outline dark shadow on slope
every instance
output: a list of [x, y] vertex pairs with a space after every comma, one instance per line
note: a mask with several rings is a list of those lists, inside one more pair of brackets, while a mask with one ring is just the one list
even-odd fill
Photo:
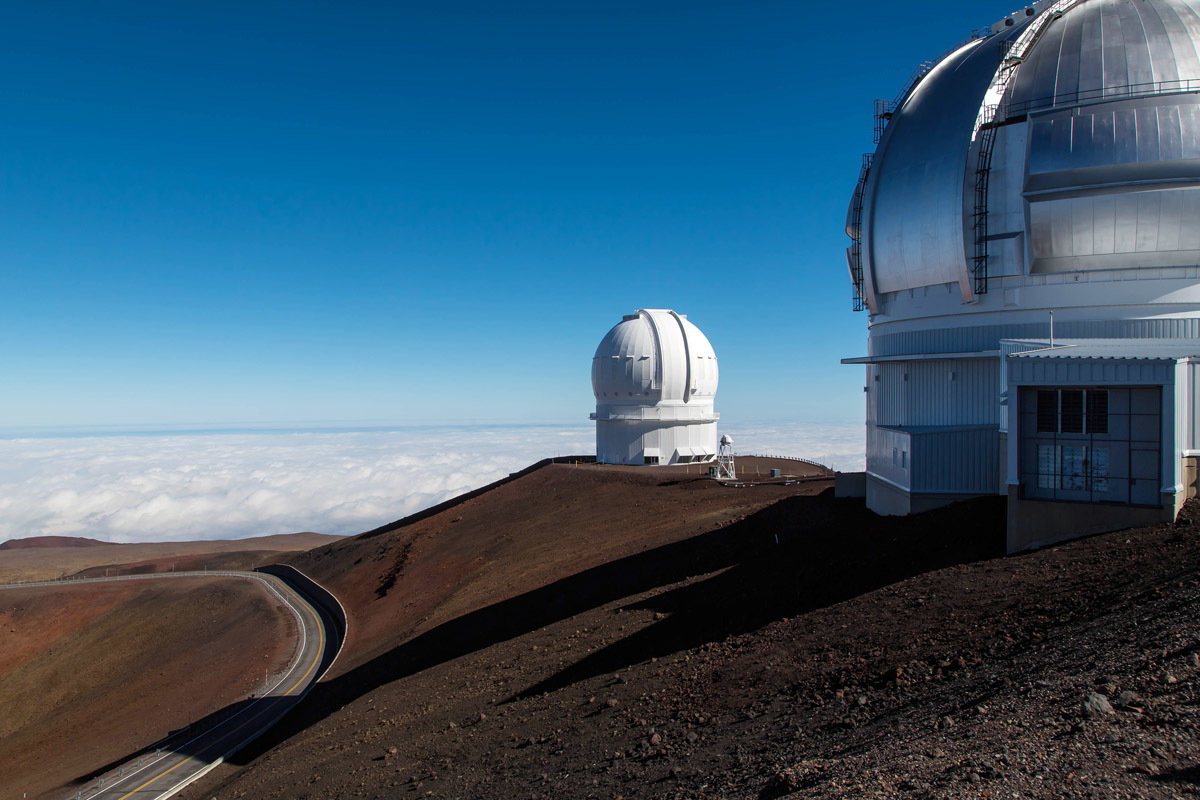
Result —
[[1150, 776], [1150, 780], [1161, 783], [1176, 784], [1183, 786], [1193, 786], [1200, 787], [1200, 766], [1194, 766], [1187, 768], [1180, 768], [1167, 771], [1154, 776]]
[[[296, 704], [296, 697], [269, 697], [265, 698], [247, 698], [231, 704], [169, 735], [162, 740], [124, 756], [76, 778], [66, 785], [73, 791], [95, 783], [99, 777], [104, 776], [106, 789], [120, 776], [109, 776], [124, 766], [125, 775], [131, 775], [142, 766], [148, 770], [159, 755], [184, 754], [205, 763], [215, 760], [252, 735], [255, 725], [274, 719]], [[171, 788], [168, 784], [163, 790]]]
[[777, 617], [874, 589], [911, 575], [953, 564], [1004, 554], [1004, 501], [993, 498], [971, 501], [911, 518], [881, 518], [865, 510], [861, 501], [835, 500], [831, 489], [819, 495], [787, 498], [740, 521], [714, 531], [613, 561], [449, 621], [338, 677], [314, 687], [307, 703], [233, 761], [242, 764], [377, 687], [620, 599], [676, 583], [692, 576], [728, 572], [654, 598], [649, 604], [673, 612], [664, 627], [637, 634], [532, 689], [535, 693], [697, 644], [752, 630]]
[[[209, 762], [223, 756], [252, 736], [261, 724], [280, 718], [286, 719], [301, 699], [301, 695], [264, 697], [248, 697], [230, 704], [192, 723], [185, 728], [171, 732], [161, 740], [114, 760], [71, 781], [68, 785], [71, 789], [79, 789], [124, 766], [127, 773], [138, 768], [138, 758], [147, 766], [162, 753], [178, 753]], [[269, 567], [258, 570], [278, 577], [312, 606], [321, 617], [328, 635], [319, 661], [312, 673], [319, 677], [329, 668], [338, 655], [344, 634], [344, 619], [339, 619], [309, 587], [310, 580], [301, 575], [294, 576], [289, 573], [290, 568], [285, 566], [281, 569]], [[294, 687], [302, 668], [285, 680], [273, 679], [275, 691], [286, 692]]]
[[[589, 655], [547, 679], [511, 697], [509, 701], [553, 691], [582, 680], [618, 671], [637, 663], [758, 629], [773, 621], [825, 607], [925, 572], [960, 563], [1004, 555], [1004, 519], [1001, 506], [991, 498], [964, 503], [911, 518], [865, 519], [858, 527], [824, 526], [811, 528], [801, 524], [781, 529], [732, 567], [701, 581], [667, 591], [627, 608], [654, 610], [666, 618]], [[799, 518], [811, 518], [803, 496], [784, 501]]]

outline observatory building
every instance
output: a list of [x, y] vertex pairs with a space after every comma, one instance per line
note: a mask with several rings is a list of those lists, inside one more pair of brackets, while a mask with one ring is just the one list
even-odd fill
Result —
[[717, 358], [705, 335], [683, 315], [670, 310], [642, 309], [625, 317], [601, 340], [592, 362], [592, 383], [597, 405], [595, 414], [597, 459], [600, 463], [661, 465], [712, 461], [717, 455], [717, 418], [713, 405], [718, 382]]
[[865, 156], [847, 216], [848, 259], [855, 309], [868, 311], [868, 356], [843, 361], [866, 366], [866, 504], [881, 514], [907, 514], [972, 496], [1006, 495], [1010, 552], [1086, 533], [1173, 519], [1184, 500], [1195, 494], [1200, 443], [1200, 179], [1200, 0], [1043, 0], [973, 34], [939, 59], [921, 65], [894, 101], [876, 101], [876, 151]]

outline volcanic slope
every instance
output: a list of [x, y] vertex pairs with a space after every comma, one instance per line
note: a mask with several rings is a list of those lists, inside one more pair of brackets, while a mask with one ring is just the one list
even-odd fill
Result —
[[[791, 462], [792, 472], [807, 478], [805, 483], [726, 488], [707, 477], [707, 467], [670, 467], [655, 469], [562, 463], [542, 464], [485, 491], [370, 532], [284, 559], [333, 591], [345, 605], [351, 622], [346, 646], [331, 675], [343, 674], [389, 651], [398, 644], [469, 613], [528, 593], [590, 569], [728, 525], [790, 496], [813, 494], [828, 486], [826, 469], [800, 462]], [[551, 617], [561, 617], [592, 597], [562, 596], [555, 601], [568, 605], [544, 608]], [[623, 581], [655, 583], [658, 574], [623, 574]], [[672, 568], [682, 577], [703, 566], [681, 561]], [[592, 591], [610, 596], [615, 588], [598, 580]], [[525, 632], [519, 623], [504, 630], [512, 635]], [[753, 471], [755, 462], [744, 458], [741, 468]]]
[[72, 537], [38, 537], [6, 541], [0, 548], [0, 583], [56, 579], [74, 576], [90, 577], [123, 574], [212, 569], [249, 569], [276, 561], [288, 552], [301, 551], [339, 540], [339, 536], [306, 532], [226, 540], [124, 544], [108, 543]]
[[[186, 797], [344, 797], [813, 797], [1194, 797], [1199, 784], [1200, 540], [1195, 502], [1176, 526], [1161, 525], [1084, 539], [1034, 553], [1003, 557], [1003, 500], [991, 497], [907, 518], [876, 518], [859, 501], [834, 499], [826, 481], [757, 495], [758, 489], [725, 489], [598, 469], [573, 475], [555, 466], [513, 482], [495, 506], [489, 493], [416, 522], [304, 555], [301, 561], [352, 597], [350, 627], [360, 626], [360, 650], [274, 735], [242, 756], [243, 769], [224, 768]], [[505, 582], [505, 593], [542, 581], [542, 586], [454, 617], [436, 606], [384, 605], [407, 583], [451, 587], [454, 574]], [[587, 567], [588, 553], [634, 504], [622, 524], [646, 529], [657, 545], [631, 537], [600, 566]], [[374, 658], [361, 643], [380, 644], [384, 628], [368, 625], [373, 603], [397, 628], [398, 646]], [[475, 515], [490, 519], [436, 561], [437, 543], [413, 534], [446, 538]], [[724, 511], [705, 525], [688, 515], [713, 513], [704, 492], [736, 502], [764, 502], [757, 511]], [[441, 595], [464, 606], [462, 596], [485, 597], [489, 589], [465, 583]], [[675, 540], [665, 534], [673, 514], [678, 523]], [[532, 559], [546, 556], [560, 574]]]
[[0, 590], [0, 765], [0, 797], [39, 796], [140, 750], [168, 734], [242, 699], [260, 687], [265, 676], [285, 669], [295, 646], [295, 623], [291, 614], [256, 581], [221, 578], [174, 578], [162, 580], [94, 583]]

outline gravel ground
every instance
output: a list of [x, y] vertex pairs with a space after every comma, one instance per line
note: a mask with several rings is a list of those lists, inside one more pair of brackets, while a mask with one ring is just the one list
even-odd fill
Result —
[[397, 669], [421, 642], [399, 645], [387, 663], [395, 673], [354, 693], [345, 682], [288, 723], [286, 738], [264, 744], [189, 793], [188, 797], [739, 798], [1060, 798], [1186, 797], [1200, 793], [1200, 532], [1187, 520], [1200, 518], [1200, 508], [1190, 505], [1180, 523], [1107, 534], [1027, 554], [1003, 557], [1003, 501], [981, 499], [911, 518], [880, 518], [826, 494], [789, 498], [725, 528], [744, 544], [726, 567], [631, 594], [458, 657], [413, 670]]

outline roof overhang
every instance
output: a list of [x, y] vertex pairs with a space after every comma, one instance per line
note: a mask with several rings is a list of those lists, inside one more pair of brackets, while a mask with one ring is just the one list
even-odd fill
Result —
[[985, 351], [977, 351], [950, 353], [932, 353], [870, 356], [841, 359], [840, 363], [853, 365], [864, 364], [873, 364], [895, 362], [968, 359], [979, 358], [1000, 358], [1000, 350], [989, 350]]

